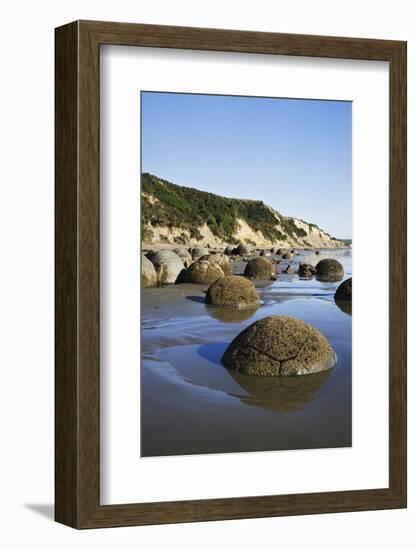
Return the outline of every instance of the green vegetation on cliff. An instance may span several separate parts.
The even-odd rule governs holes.
[[[253,231],[262,234],[265,240],[275,243],[291,243],[310,247],[309,240],[312,232],[316,243],[312,246],[317,246],[317,239],[334,240],[329,234],[321,230],[314,224],[282,215],[261,201],[229,198],[187,187],[177,185],[148,173],[143,173],[141,185],[142,197],[142,240],[151,241],[158,233],[158,228],[177,229],[177,234],[172,240],[177,244],[186,244],[190,238],[199,241],[203,239],[202,228],[206,223],[213,235],[225,242],[236,244],[240,221],[247,224]],[[159,240],[166,243],[169,239],[159,232]],[[245,243],[255,245],[256,243],[246,238]]]
[[[195,234],[197,227],[207,223],[213,234],[227,242],[233,243],[235,240],[233,235],[238,228],[238,218],[243,219],[254,231],[261,231],[266,238],[272,241],[284,240],[288,237],[280,232],[276,227],[278,220],[272,209],[261,201],[232,199],[191,188],[180,186],[158,178],[145,172],[142,176],[142,225],[178,227]],[[291,218],[279,217],[282,225],[290,220],[296,229],[294,222]]]

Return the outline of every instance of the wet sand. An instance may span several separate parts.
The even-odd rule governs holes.
[[[263,305],[257,309],[235,309],[206,306],[204,300],[206,285],[183,284],[142,290],[141,425],[141,457],[209,453],[280,450],[351,446],[351,315],[336,305],[333,296],[339,282],[322,282],[315,279],[300,279],[296,273],[292,275],[281,274],[275,282],[255,281]],[[267,315],[287,315],[306,320],[324,333],[331,343],[338,357],[337,366],[330,371],[318,374],[287,378],[262,378],[243,375],[226,369],[219,361],[230,341],[249,324]],[[343,280],[351,276],[351,249],[324,251],[319,255],[304,250],[292,259],[292,264],[297,272],[300,261],[315,264],[325,257],[336,257],[344,266],[345,274]],[[246,264],[241,261],[233,263],[234,273],[241,274]],[[288,264],[285,260],[278,268],[282,272]]]

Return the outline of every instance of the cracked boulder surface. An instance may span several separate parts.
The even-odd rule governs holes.
[[[276,271],[272,262],[264,257],[258,257],[250,260],[247,264],[244,271],[244,275],[256,279],[263,279],[270,280],[271,276],[276,275]]]
[[[259,306],[260,302],[259,296],[253,283],[244,277],[231,275],[220,278],[211,284],[206,293],[205,303],[208,304],[222,306],[247,307],[255,307]]]
[[[196,284],[209,284],[224,276],[224,271],[218,263],[202,259],[200,259],[192,264],[182,275],[179,282],[184,282]]]
[[[264,376],[290,376],[305,375],[329,370],[336,365],[336,354],[325,336],[318,330],[304,321],[287,316],[270,316],[255,322],[239,334],[231,343],[222,357],[222,365],[247,375]]]

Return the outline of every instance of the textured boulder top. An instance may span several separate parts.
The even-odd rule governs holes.
[[[184,271],[180,282],[185,282],[197,284],[210,284],[219,278],[224,276],[224,272],[219,263],[206,260],[200,258],[199,260],[192,263],[188,269]]]
[[[191,256],[195,259],[208,254],[208,250],[205,248],[201,246],[196,246],[192,248],[191,247],[190,252]]]
[[[271,261],[263,257],[258,257],[250,260],[247,264],[244,271],[244,275],[249,277],[261,279],[270,279],[272,275],[276,275],[276,271]]]
[[[157,265],[163,262],[174,261],[180,260],[179,256],[172,250],[168,249],[164,249],[166,250],[152,251],[148,254],[148,256],[149,260],[155,265]]]
[[[207,261],[212,264],[216,263],[221,267],[225,275],[231,274],[231,266],[229,258],[225,254],[217,253],[212,254],[208,254],[201,257],[196,261],[200,262],[203,261]]]
[[[318,275],[336,274],[340,274],[343,276],[344,271],[341,263],[337,260],[333,258],[327,258],[318,262],[316,266],[316,270]]]
[[[270,316],[255,322],[239,334],[228,347],[222,358],[222,363],[227,367],[248,375],[267,376],[291,376],[311,374],[331,369],[336,365],[336,355],[326,337],[318,330],[304,321],[286,316]]]
[[[174,249],[174,252],[181,258],[191,258],[191,255],[187,249],[188,248],[182,247],[178,247]]]
[[[260,302],[258,294],[252,282],[244,277],[231,275],[219,279],[212,283],[212,284],[207,291],[205,301],[207,304],[223,306],[246,307],[257,307]]]

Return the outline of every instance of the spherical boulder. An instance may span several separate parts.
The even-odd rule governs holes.
[[[243,256],[251,254],[251,249],[249,246],[242,243],[241,243],[235,248],[234,253],[240,256]]]
[[[157,274],[154,266],[150,260],[144,255],[142,255],[141,264],[141,283],[142,287],[152,287],[157,285]]]
[[[341,280],[344,274],[343,266],[339,261],[333,258],[327,258],[320,261],[316,266],[316,275],[318,279],[327,282],[327,281],[331,282]]]
[[[210,285],[207,291],[205,301],[206,304],[221,306],[246,307],[257,307],[260,303],[260,299],[255,287],[251,281],[241,276],[230,275],[218,279]]]
[[[201,246],[196,246],[190,249],[190,253],[193,259],[195,260],[199,258],[208,254],[208,250],[205,248]]]
[[[287,252],[283,254],[282,257],[282,258],[287,260],[292,258],[292,254],[289,252]]]
[[[265,376],[293,376],[310,374],[328,370],[334,367],[336,363],[336,355],[326,337],[318,330],[304,321],[286,316],[270,316],[255,322],[240,333],[231,343],[222,357],[222,365],[248,375]]]
[[[180,257],[173,250],[167,249],[162,249],[164,250],[153,251],[149,252],[148,256],[149,260],[153,263],[155,267],[161,262],[164,261],[172,260],[176,260]]]
[[[192,257],[191,255],[185,247],[179,247],[174,249],[174,251],[180,258],[183,262],[185,266],[186,266],[190,265],[192,261]]]
[[[225,275],[229,275],[232,271],[231,266],[229,259],[226,255],[222,254],[216,254],[218,253],[214,254],[211,254],[200,257],[198,260],[199,261],[205,260],[211,263],[217,263],[222,269]]]
[[[170,258],[167,260],[160,260],[154,264],[157,276],[158,284],[163,285],[169,284],[173,284],[177,282],[181,279],[182,274],[185,270],[183,262],[177,255],[176,258]]]
[[[196,284],[209,284],[224,276],[224,271],[218,263],[209,261],[208,259],[199,259],[188,267],[186,271],[182,274],[181,281]]]
[[[316,273],[316,269],[313,265],[305,263],[301,263],[299,266],[298,273],[299,276],[305,278],[310,278]]]
[[[338,287],[334,295],[335,301],[340,301],[351,302],[352,300],[352,278],[349,278],[342,282]]]
[[[287,252],[286,249],[282,248],[279,248],[276,250],[276,254],[282,256]]]
[[[273,264],[267,259],[263,257],[258,257],[250,260],[247,264],[244,271],[244,275],[256,279],[265,279],[269,280],[273,275],[277,275]]]

